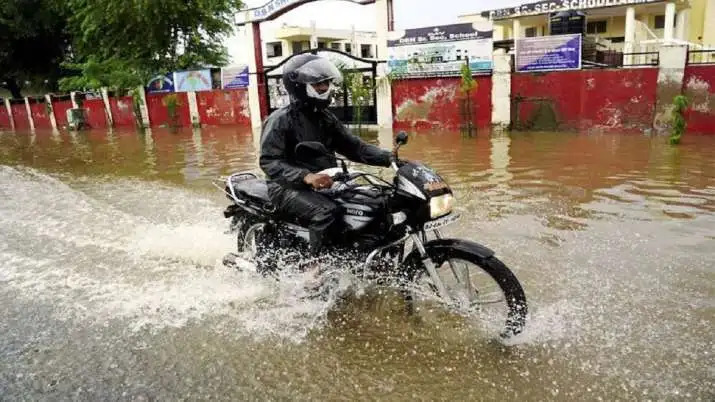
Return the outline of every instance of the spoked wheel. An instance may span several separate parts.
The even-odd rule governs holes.
[[[495,333],[504,339],[522,333],[526,322],[527,306],[525,294],[516,277],[500,260],[493,256],[485,258],[462,249],[450,248],[432,248],[427,245],[426,249],[435,264],[437,274],[445,288],[446,295],[439,294],[438,289],[424,265],[420,262],[414,268],[412,277],[416,287],[411,293],[414,298],[421,299],[438,296],[437,300],[452,310],[470,317],[477,317],[488,333]]]

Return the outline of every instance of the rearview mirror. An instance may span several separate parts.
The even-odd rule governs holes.
[[[406,144],[408,141],[408,134],[404,131],[400,131],[397,135],[395,140],[396,144],[401,146]]]
[[[295,148],[295,154],[303,157],[314,158],[323,157],[329,154],[328,150],[322,143],[315,141],[305,141],[297,144]]]

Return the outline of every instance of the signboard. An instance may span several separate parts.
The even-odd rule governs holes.
[[[246,10],[238,15],[236,23],[238,25],[243,25],[252,22],[259,22],[274,19],[292,9],[306,3],[315,1],[317,0],[272,0],[261,6]],[[375,3],[376,0],[344,0],[363,5]]]
[[[472,71],[492,70],[492,56],[493,48],[491,23],[483,24],[478,29],[471,23],[456,24],[412,29],[406,29],[403,34],[391,31],[388,42],[388,68],[390,72],[401,75],[439,73],[459,73],[463,65],[468,62]]]
[[[566,70],[576,70],[581,68],[582,45],[582,38],[580,34],[573,34],[569,35],[563,35],[525,38],[520,38],[516,40],[515,58],[516,58],[516,72],[543,71]]]
[[[233,66],[225,67],[221,69],[221,74],[222,88],[226,89],[247,88],[249,84],[249,71],[247,65],[240,65],[238,66]]]
[[[159,74],[152,78],[148,83],[146,87],[146,92],[151,93],[159,93],[174,92],[174,83],[169,74]]]
[[[620,6],[629,6],[643,4],[662,2],[666,0],[553,0],[549,1],[541,1],[518,6],[486,11],[481,14],[483,17],[497,20],[524,16],[535,15],[574,10],[581,10]]]
[[[203,91],[212,90],[212,83],[210,69],[205,69],[203,70],[175,72],[173,74],[174,77],[175,91],[178,92]]]

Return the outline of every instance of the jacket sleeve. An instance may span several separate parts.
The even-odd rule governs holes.
[[[275,116],[266,120],[262,135],[259,163],[261,169],[265,172],[269,179],[283,186],[287,186],[294,187],[304,185],[303,179],[310,171],[304,168],[289,162],[286,153],[286,133],[288,125],[283,122],[282,116]]]
[[[350,160],[355,162],[378,166],[390,166],[390,160],[391,152],[365,142],[363,140],[349,132],[346,126],[335,118],[334,125],[336,150]]]

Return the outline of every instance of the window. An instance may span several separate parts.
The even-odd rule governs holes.
[[[528,37],[533,37],[537,36],[537,28],[535,27],[529,27],[525,29],[525,36]]]
[[[335,42],[330,44],[330,48],[334,50],[341,50],[341,44],[337,42]]]
[[[345,52],[351,54],[352,54],[352,44],[350,43],[346,43],[345,46]]]
[[[654,28],[657,29],[663,29],[665,25],[665,16],[663,15],[657,15],[659,16],[655,16]]]
[[[321,49],[325,49],[326,47],[326,42],[318,42],[318,48]]]
[[[606,33],[607,31],[607,23],[606,19],[601,21],[591,21],[587,23],[586,29],[586,33],[589,34],[593,34]]]
[[[292,42],[292,53],[295,54],[302,52],[303,48],[303,43],[301,42],[294,42],[296,41]]]
[[[664,29],[665,25],[665,16],[663,15],[657,15],[656,17],[655,15],[654,28],[657,29]],[[672,25],[676,26],[677,22],[677,19],[674,19],[674,24]]]
[[[372,58],[373,56],[372,57],[371,45],[367,44],[362,44],[360,45],[361,53],[361,57],[364,58]]]
[[[266,53],[267,57],[281,57],[282,55],[282,43],[280,42],[272,42],[266,44]]]

